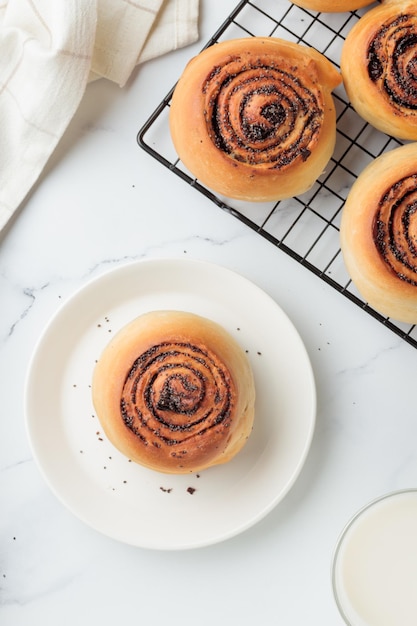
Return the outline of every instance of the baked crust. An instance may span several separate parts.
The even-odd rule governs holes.
[[[342,12],[355,10],[372,4],[375,0],[296,0],[292,2],[300,7],[321,12]]]
[[[95,410],[106,435],[116,448],[132,460],[151,469],[167,473],[188,473],[230,461],[245,444],[253,427],[255,394],[253,375],[246,355],[231,335],[219,325],[203,317],[183,311],[152,311],[137,318],[120,330],[106,347],[96,365],[93,378],[92,393]]]
[[[343,46],[341,58],[341,70],[346,91],[352,105],[362,118],[381,131],[400,139],[417,140],[417,74],[415,68],[415,61],[417,53],[417,6],[414,0],[385,0],[382,4],[372,9],[359,19],[348,35]]]
[[[333,153],[336,134],[335,111],[331,90],[342,81],[339,72],[325,57],[313,49],[276,38],[250,37],[221,42],[206,49],[188,63],[174,91],[170,111],[170,130],[175,149],[187,169],[201,182],[211,189],[227,197],[254,202],[278,200],[300,194],[308,190],[322,173]]]
[[[340,235],[341,247],[346,267],[353,282],[365,300],[376,310],[385,316],[407,323],[417,324],[417,144],[411,143],[386,153],[374,160],[360,175],[352,187],[342,212]]]

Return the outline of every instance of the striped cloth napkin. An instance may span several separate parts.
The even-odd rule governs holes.
[[[35,183],[78,107],[89,81],[104,77],[124,87],[135,67],[140,63],[191,43],[198,38],[198,0],[0,0],[0,230],[6,225]]]

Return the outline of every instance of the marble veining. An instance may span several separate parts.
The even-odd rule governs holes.
[[[202,2],[201,42],[141,66],[124,91],[104,81],[93,82],[44,174],[0,239],[0,625],[5,626],[72,624],[109,626],[127,620],[159,626],[224,623],[335,626],[342,623],[332,596],[330,569],[333,548],[343,527],[354,512],[370,500],[393,489],[417,485],[417,418],[415,406],[415,379],[417,351],[232,216],[225,213],[139,149],[135,140],[139,127],[167,91],[180,70],[235,5],[232,0],[219,3]],[[49,488],[33,457],[25,427],[24,398],[26,373],[36,341],[61,305],[92,278],[133,260],[162,258],[202,259],[228,267],[257,284],[276,301],[298,329],[311,361],[318,391],[317,423],[311,449],[301,474],[285,499],[257,525],[222,544],[186,552],[162,552],[131,547],[95,532],[69,511]],[[276,359],[289,358],[277,350]]]

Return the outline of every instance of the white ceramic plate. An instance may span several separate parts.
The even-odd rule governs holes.
[[[87,284],[63,305],[47,326],[34,352],[28,372],[25,397],[26,425],[34,456],[51,490],[76,516],[101,533],[131,545],[159,549],[182,549],[200,547],[227,539],[245,530],[263,518],[287,493],[299,475],[309,449],[315,425],[316,391],[311,365],[303,343],[291,322],[276,303],[258,287],[238,274],[211,263],[181,260],[148,260],[120,266]],[[139,314],[156,309],[175,309],[191,311],[212,319],[223,325],[248,352],[254,374],[257,394],[255,426],[247,445],[230,463],[195,474],[175,476],[154,472],[129,461],[104,438],[92,404],[90,383],[96,359],[115,332]]]

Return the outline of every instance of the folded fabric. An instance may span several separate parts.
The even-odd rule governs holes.
[[[123,87],[137,64],[191,43],[198,38],[198,0],[54,0],[8,0],[0,6],[0,177],[0,230],[7,223],[35,183],[77,109],[90,80],[104,77]]]

